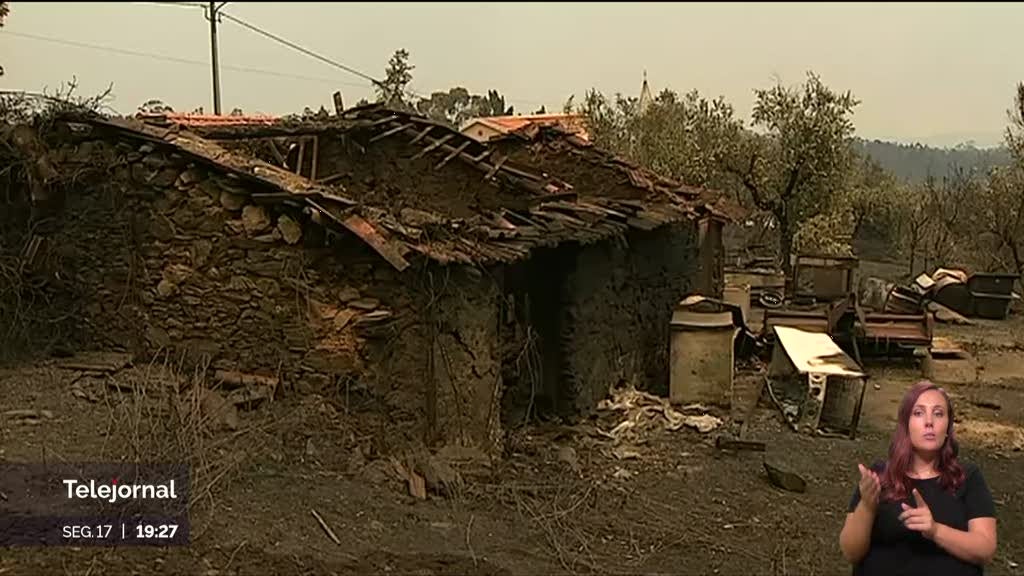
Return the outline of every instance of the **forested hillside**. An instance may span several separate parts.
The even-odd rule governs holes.
[[[973,170],[984,174],[993,166],[1005,165],[1009,160],[1009,154],[1004,147],[981,149],[968,145],[962,145],[955,148],[936,148],[915,144],[909,144],[857,139],[853,146],[856,151],[870,157],[885,169],[901,180],[918,183],[922,182],[930,175],[940,178],[949,174],[951,168],[962,168],[968,171]]]

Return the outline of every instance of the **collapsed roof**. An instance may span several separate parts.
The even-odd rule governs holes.
[[[544,127],[531,135],[519,135],[569,153],[578,154],[617,170],[634,193],[605,196],[552,176],[532,166],[514,163],[499,147],[480,143],[452,128],[420,116],[375,105],[352,108],[341,115],[327,118],[217,122],[151,115],[141,120],[86,117],[67,118],[125,138],[140,140],[168,148],[215,171],[246,182],[254,203],[285,203],[305,209],[326,226],[354,233],[400,271],[409,266],[408,256],[417,254],[440,263],[490,264],[509,263],[527,257],[532,249],[569,242],[591,243],[635,229],[648,230],[673,222],[710,218],[727,220],[736,218],[718,194],[678,184],[615,157],[566,132]],[[329,177],[317,178],[315,163],[310,178],[244,153],[228,151],[226,141],[312,134],[343,138],[363,151],[387,139],[397,139],[418,150],[411,158],[438,172],[457,161],[478,170],[483,184],[498,184],[518,192],[522,201],[476,210],[470,217],[456,218],[437,212],[363,202]]]

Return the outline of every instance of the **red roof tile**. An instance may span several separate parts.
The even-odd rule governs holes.
[[[269,125],[280,121],[277,117],[266,115],[218,115],[183,113],[163,113],[159,114],[140,114],[136,116],[142,120],[160,119],[186,126],[218,126],[241,125]]]
[[[571,133],[576,134],[584,138],[589,138],[585,127],[584,116],[576,114],[537,114],[533,115],[483,117],[471,119],[466,126],[476,122],[480,122],[502,132],[509,133],[531,126],[543,127],[554,126],[560,127]]]

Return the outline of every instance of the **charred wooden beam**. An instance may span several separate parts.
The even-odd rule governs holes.
[[[329,176],[324,177],[317,180],[318,183],[327,185],[340,180],[344,178],[347,175],[344,173],[336,173]]]
[[[454,134],[448,134],[436,140],[417,154],[413,156],[413,160],[421,158],[433,151],[441,147],[455,136]]]
[[[431,125],[427,126],[414,136],[414,138],[410,142],[411,146],[412,145],[416,144],[424,138],[433,130],[435,126]]]
[[[375,120],[370,123],[370,127],[374,127],[389,123],[400,118],[398,116],[390,113],[388,116]]]
[[[285,157],[281,153],[277,146],[276,142],[272,139],[267,139],[266,141],[267,145],[278,164],[283,167],[287,168],[287,163]]]
[[[371,138],[368,143],[371,144],[389,137],[404,131],[405,130],[414,126],[416,124],[409,122],[392,128],[385,131]]]
[[[489,180],[492,179],[508,160],[508,156],[502,155],[494,165],[490,169],[484,177],[485,180]]]
[[[440,169],[449,162],[464,152],[472,143],[472,141],[468,140],[452,151],[434,167],[435,171]]]
[[[312,152],[311,163],[311,170],[309,178],[314,181],[315,181],[317,177],[318,161],[319,150],[318,143],[319,137],[315,135],[311,137],[313,146]]]
[[[404,258],[399,248],[385,237],[370,223],[357,214],[349,214],[339,215],[310,198],[306,198],[306,203],[317,212],[335,224],[344,228],[366,242],[369,246],[399,271],[403,271],[410,266],[409,262]]]
[[[496,151],[492,148],[489,148],[477,156],[471,158],[474,163],[479,163],[485,160],[492,154]]]
[[[299,145],[296,164],[294,170],[295,174],[300,175],[302,170],[305,148],[306,141],[304,138],[299,140]]]
[[[313,196],[348,207],[356,206],[358,203],[350,199],[327,192],[323,191],[319,191],[312,194]]]
[[[404,270],[410,266],[409,262],[403,257],[397,246],[387,240],[379,231],[363,218],[357,214],[352,214],[341,223],[348,229],[362,239],[376,251],[395,268],[400,272]]]

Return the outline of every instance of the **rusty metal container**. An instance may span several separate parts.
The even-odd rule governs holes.
[[[734,325],[731,312],[702,312],[680,308],[674,312],[671,324],[670,363],[670,402],[679,404],[702,403],[730,407],[734,370],[734,340],[738,330]]]

